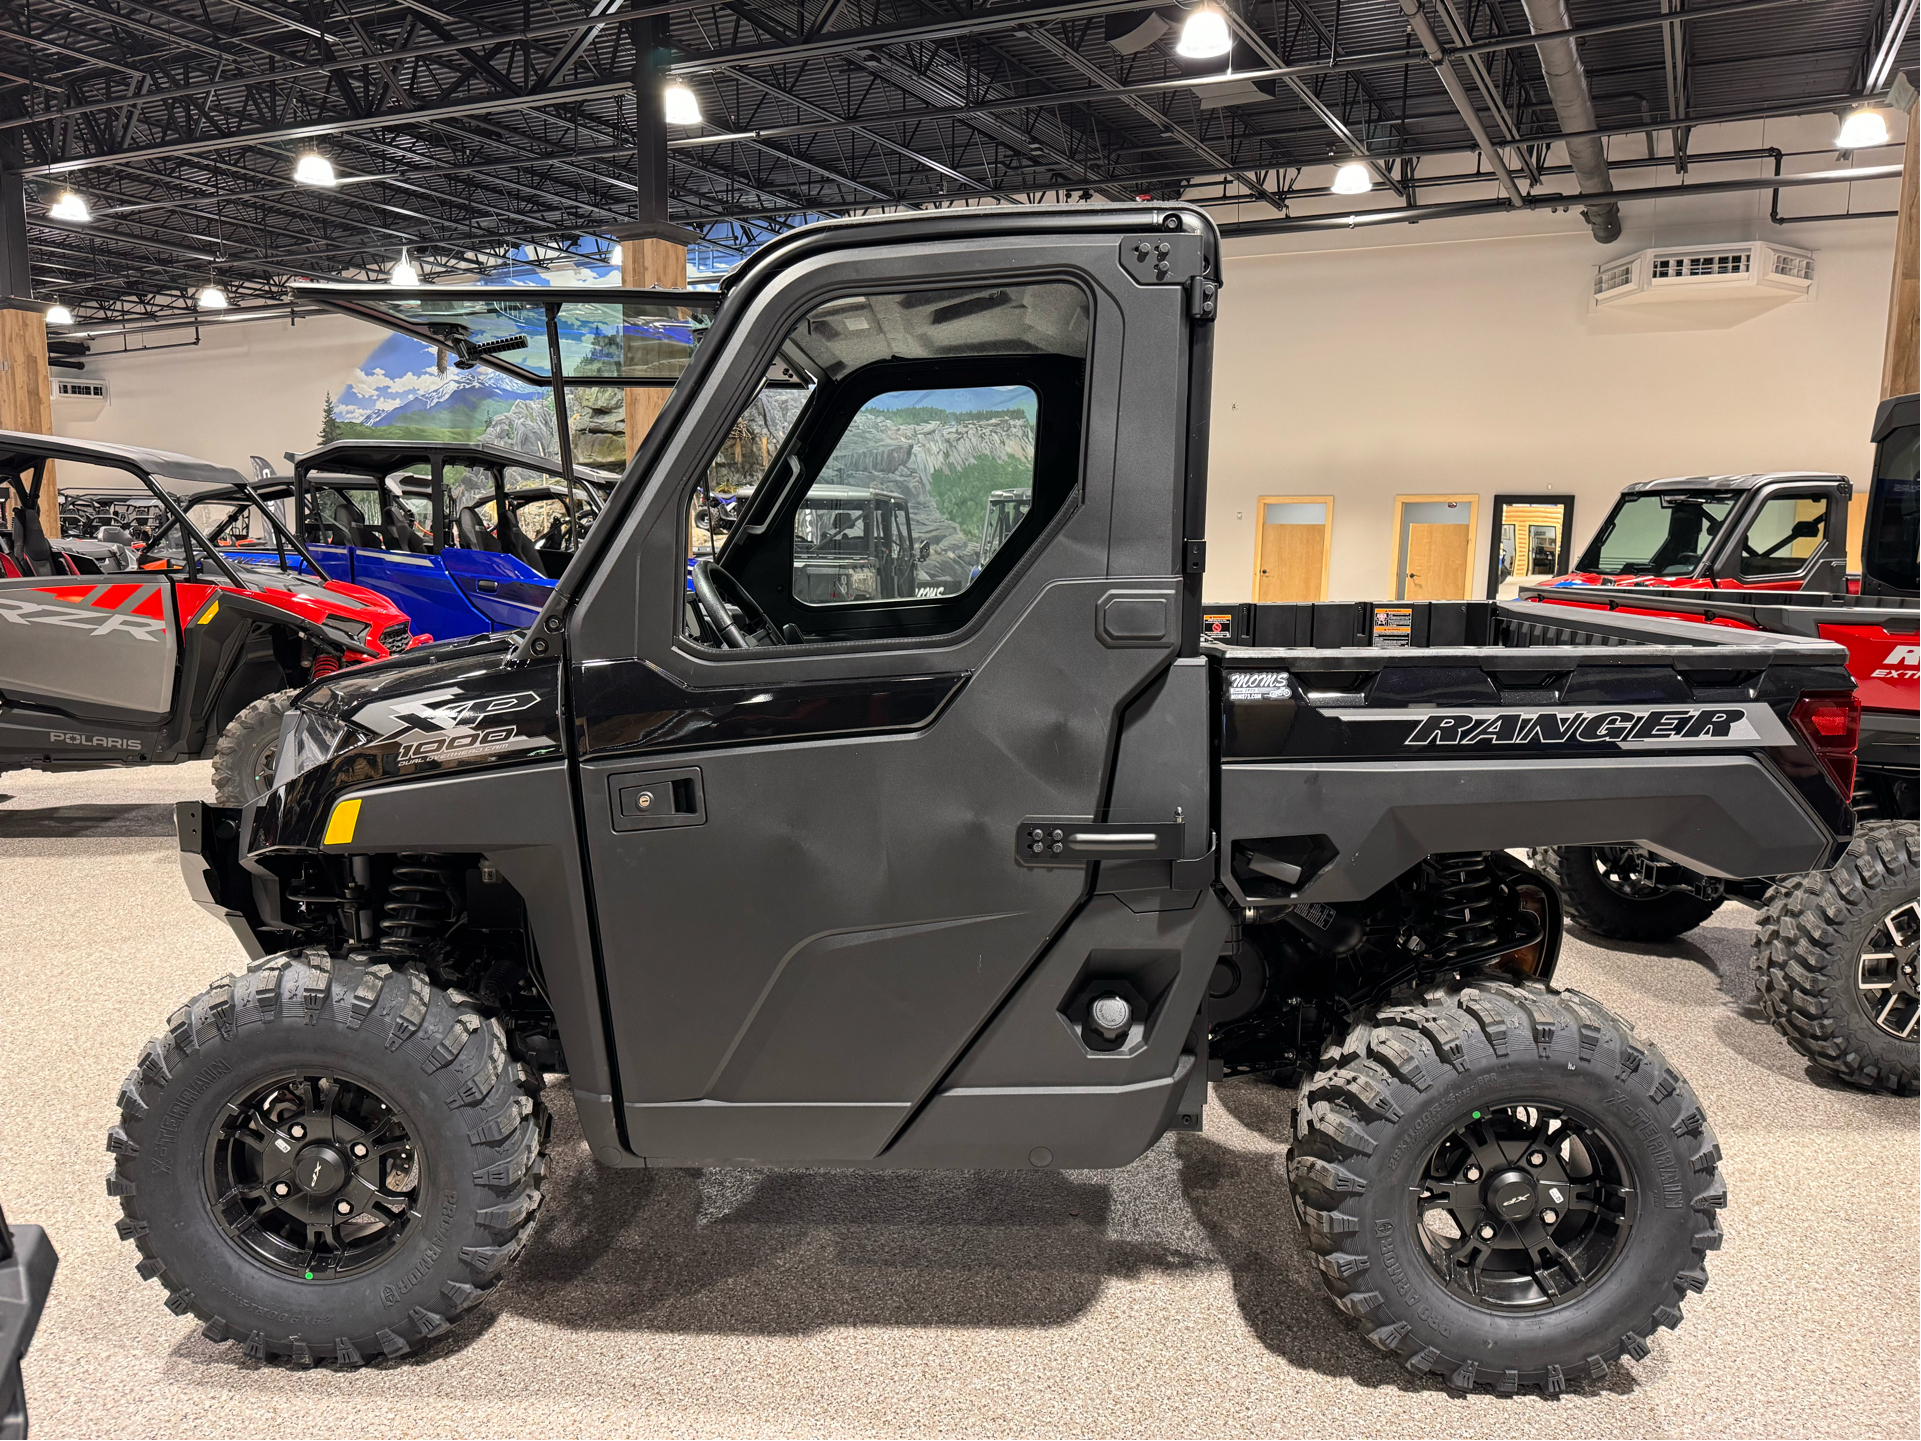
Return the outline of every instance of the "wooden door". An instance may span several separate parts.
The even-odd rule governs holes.
[[[1258,602],[1313,602],[1325,599],[1331,505],[1329,498],[1261,498],[1254,599]]]
[[[1438,524],[1414,523],[1409,526],[1408,559],[1405,596],[1408,601],[1466,599],[1471,526],[1467,524]]]

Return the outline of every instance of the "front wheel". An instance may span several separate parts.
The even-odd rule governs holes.
[[[1644,1359],[1653,1329],[1680,1325],[1682,1298],[1706,1287],[1705,1253],[1722,1245],[1717,1211],[1726,1204],[1718,1144],[1690,1087],[1651,1046],[1590,998],[1536,984],[1483,983],[1381,1011],[1330,1049],[1300,1093],[1288,1171],[1303,1235],[1336,1305],[1412,1372],[1437,1374],[1457,1389],[1562,1391],[1572,1379],[1599,1379],[1621,1358]]]
[[[1667,941],[1697,927],[1710,917],[1723,899],[1724,882],[1702,875],[1635,845],[1561,847],[1535,851],[1532,858],[1537,868],[1552,880],[1561,894],[1567,918],[1582,929],[1601,937],[1639,941]]]
[[[1916,987],[1921,946],[1921,899],[1917,899],[1917,875],[1921,873],[1921,827],[1914,821],[1862,822],[1841,861],[1831,871],[1806,873],[1781,882],[1768,892],[1754,935],[1753,966],[1762,1004],[1772,1024],[1808,1059],[1840,1080],[1865,1089],[1912,1094],[1921,1070],[1921,998]]]
[[[240,807],[272,790],[282,719],[290,708],[298,690],[288,689],[258,699],[242,709],[221,734],[214,759],[213,778],[216,805],[226,807]]]
[[[418,971],[393,969],[378,957],[340,958],[311,949],[269,958],[242,975],[223,978],[171,1016],[165,1033],[148,1043],[119,1093],[120,1123],[109,1131],[107,1150],[116,1157],[106,1188],[123,1206],[117,1230],[139,1250],[138,1275],[163,1283],[169,1310],[199,1317],[210,1340],[242,1342],[249,1358],[279,1364],[348,1366],[413,1353],[441,1339],[492,1289],[532,1232],[547,1124],[531,1073],[509,1058],[502,1027],[456,993],[435,988]]]

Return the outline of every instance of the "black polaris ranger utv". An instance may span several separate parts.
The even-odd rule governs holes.
[[[1198,210],[1143,206],[956,212],[814,226],[774,241],[745,266],[620,487],[532,630],[338,676],[305,692],[283,731],[281,786],[245,809],[181,808],[187,882],[258,959],[179,1008],[127,1078],[109,1143],[122,1230],[175,1309],[268,1362],[352,1364],[415,1352],[449,1332],[528,1243],[542,1197],[542,1072],[565,1072],[591,1149],[608,1166],[1119,1167],[1203,1119],[1210,1077],[1261,1070],[1301,1087],[1289,1176],[1292,1212],[1337,1303],[1388,1356],[1466,1389],[1560,1388],[1646,1354],[1721,1243],[1719,1148],[1695,1095],[1654,1046],[1589,998],[1551,988],[1560,930],[1554,892],[1505,849],[1635,838],[1721,875],[1828,865],[1851,821],[1797,704],[1851,705],[1843,652],[1828,643],[1507,607],[1392,651],[1299,629],[1266,648],[1206,648],[1199,633],[1211,346],[1220,270],[1217,233]],[[1012,388],[1036,417],[1028,514],[958,593],[823,603],[796,596],[796,517],[865,405]],[[778,357],[812,386],[740,520],[686,591],[695,491]],[[979,472],[929,465],[935,500]],[[1012,488],[1005,455],[984,485]]]

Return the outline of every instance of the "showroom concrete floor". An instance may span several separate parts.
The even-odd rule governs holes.
[[[242,959],[228,932],[185,900],[165,803],[207,793],[207,765],[126,774],[0,775],[0,1194],[11,1217],[48,1226],[63,1260],[26,1376],[36,1436],[850,1435],[1913,1436],[1917,1434],[1917,1102],[1859,1095],[1819,1081],[1747,1006],[1747,911],[1732,905],[1682,943],[1606,951],[1570,938],[1560,975],[1636,1021],[1698,1087],[1728,1155],[1727,1243],[1680,1331],[1656,1333],[1651,1358],[1557,1399],[1462,1397],[1408,1376],[1347,1330],[1301,1258],[1278,1169],[1290,1094],[1244,1080],[1219,1087],[1202,1135],[1173,1136],[1121,1173],[915,1175],[605,1172],[590,1163],[562,1099],[541,1231],[507,1285],[435,1359],[344,1374],[265,1370],[166,1311],[112,1231],[103,1142],[118,1082],[172,1007]]]

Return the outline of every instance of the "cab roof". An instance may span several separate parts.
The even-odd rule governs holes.
[[[166,480],[194,487],[223,488],[247,485],[246,479],[234,470],[185,455],[148,448],[0,430],[0,470],[15,472],[44,459],[87,463],[125,471],[142,479]],[[84,488],[95,493],[108,493],[96,482]]]
[[[1657,492],[1744,492],[1764,485],[1783,482],[1834,483],[1844,481],[1845,477],[1832,473],[1808,472],[1765,472],[1734,475],[1716,475],[1673,477],[1633,482],[1622,487],[1622,494]]]
[[[337,468],[348,473],[379,477],[414,464],[444,462],[532,470],[555,476],[565,476],[559,461],[497,445],[469,442],[441,442],[370,439],[336,440],[297,456],[294,462],[297,469],[312,472]]]

